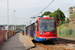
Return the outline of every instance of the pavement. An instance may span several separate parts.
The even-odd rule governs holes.
[[[22,33],[18,33],[16,34],[10,38],[9,37],[9,41],[5,42],[1,45],[0,50],[26,50],[30,48],[35,46],[32,42],[31,40],[33,39],[25,35],[20,34]]]

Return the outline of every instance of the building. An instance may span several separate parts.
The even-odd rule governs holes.
[[[71,17],[75,12],[75,6],[71,7],[70,7],[68,11],[69,11],[69,15],[68,18],[71,19]]]
[[[5,28],[5,26],[1,25],[0,26],[0,30],[4,30]]]
[[[8,28],[8,26],[5,26],[5,30],[9,29],[7,30],[13,30],[13,28],[10,24]]]

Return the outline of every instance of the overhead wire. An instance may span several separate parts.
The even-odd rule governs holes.
[[[45,8],[36,15],[35,16],[39,15],[41,13],[51,4],[52,4],[52,3],[54,0],[48,4]]]
[[[33,20],[35,16],[39,15],[41,13],[51,4],[53,4],[51,3],[55,0],[51,0],[53,1],[51,2],[42,10],[36,15],[33,17],[31,18],[33,18],[31,21],[30,19],[30,24],[31,22]]]

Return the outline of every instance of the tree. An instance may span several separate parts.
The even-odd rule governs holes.
[[[49,13],[50,18],[51,17],[54,17],[54,13]]]
[[[52,12],[47,11],[43,13],[42,16],[47,15],[48,15]]]
[[[61,10],[57,9],[58,10],[54,11],[54,18],[58,18],[56,19],[59,20],[59,10],[60,12],[60,19],[62,22],[65,21],[65,16],[63,12]]]
[[[72,20],[75,16],[75,12],[71,17]]]
[[[69,19],[67,17],[67,23],[69,23]]]
[[[47,11],[42,14],[42,16],[47,15],[49,15],[51,17],[57,18],[58,22],[59,20],[59,10],[60,12],[60,18],[61,22],[65,21],[65,16],[63,12],[61,10],[57,9],[57,10],[52,13],[52,12]]]

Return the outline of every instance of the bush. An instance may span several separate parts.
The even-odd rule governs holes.
[[[69,28],[68,31],[69,35],[72,35],[74,30],[71,28]]]
[[[67,17],[67,23],[69,23],[69,19]]]
[[[68,18],[67,19],[66,21],[63,21],[63,24],[68,23],[70,22]]]
[[[72,20],[75,16],[75,12],[71,17]]]
[[[63,25],[68,27],[68,24],[65,24]]]

